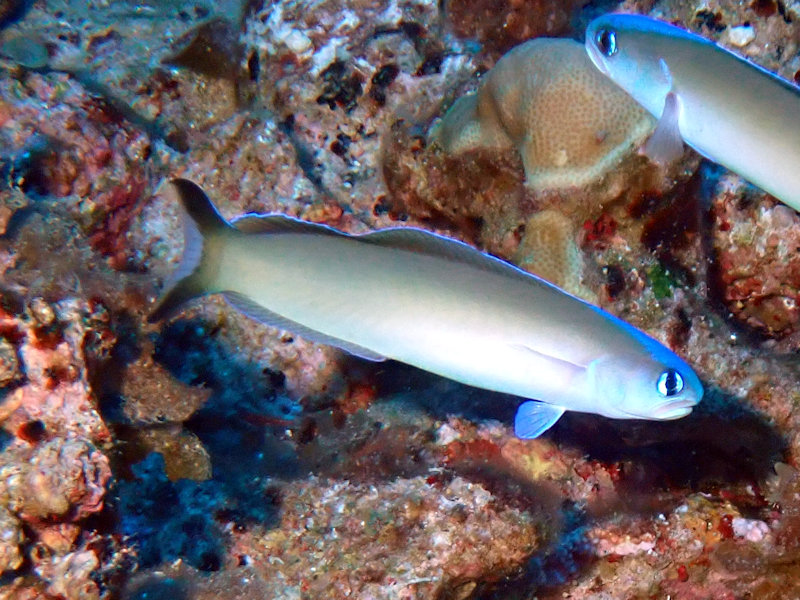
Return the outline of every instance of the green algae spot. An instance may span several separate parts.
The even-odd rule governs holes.
[[[656,264],[649,268],[646,273],[656,299],[660,300],[672,296],[672,290],[677,284],[675,277],[671,272],[660,264]]]

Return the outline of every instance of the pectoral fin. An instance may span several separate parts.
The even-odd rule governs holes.
[[[652,161],[664,166],[680,158],[683,153],[683,141],[679,128],[680,105],[678,96],[673,92],[669,92],[666,97],[662,114],[653,133],[644,146],[643,151]]]
[[[555,424],[565,411],[563,407],[553,405],[537,401],[527,401],[520,405],[515,416],[515,433],[519,438],[526,439],[533,439],[538,437]]]

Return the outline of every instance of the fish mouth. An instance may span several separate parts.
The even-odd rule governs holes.
[[[656,407],[652,413],[651,418],[658,420],[672,420],[684,417],[691,413],[693,408],[698,403],[690,399],[683,399],[666,402]]]
[[[681,399],[677,400],[670,400],[654,407],[653,409],[644,414],[640,413],[628,412],[623,413],[629,418],[651,420],[675,420],[689,415],[698,402],[691,399]]]

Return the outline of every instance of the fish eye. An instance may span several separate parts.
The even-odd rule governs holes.
[[[613,30],[605,29],[601,29],[595,35],[595,43],[605,57],[610,57],[617,53],[616,35]]]
[[[683,377],[674,369],[670,368],[661,373],[657,381],[656,387],[658,391],[662,396],[669,397],[673,396],[681,392],[684,386]]]

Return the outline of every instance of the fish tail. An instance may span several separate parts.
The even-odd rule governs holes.
[[[169,185],[170,193],[176,197],[181,207],[184,235],[184,250],[179,265],[167,283],[158,304],[148,318],[149,322],[156,322],[175,313],[182,304],[196,297],[216,291],[214,285],[219,271],[220,251],[225,237],[235,230],[218,212],[203,190],[192,182],[185,179],[173,179]]]

